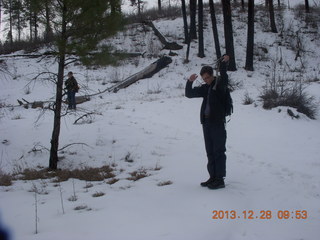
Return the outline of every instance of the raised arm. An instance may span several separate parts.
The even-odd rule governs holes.
[[[187,81],[185,91],[185,96],[189,98],[197,98],[202,97],[204,96],[203,89],[202,87],[192,87],[193,82],[197,79],[198,76],[196,74],[192,74]]]

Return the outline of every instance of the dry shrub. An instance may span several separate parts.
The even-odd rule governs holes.
[[[127,178],[127,179],[132,181],[136,181],[143,178],[150,176],[150,174],[148,174],[146,169],[142,168],[141,168],[136,171],[130,173],[131,177]]]
[[[88,181],[103,181],[104,179],[113,178],[115,177],[115,174],[113,173],[114,169],[107,165],[103,166],[99,168],[86,167],[81,169],[68,170],[64,170],[50,171],[47,169],[38,170],[34,169],[26,169],[19,174],[17,178],[23,180],[27,180],[46,179],[55,178],[54,182],[59,182],[66,181],[71,178]]]
[[[0,171],[0,186],[11,186],[12,184],[12,176],[8,174],[4,173]]]
[[[160,182],[156,185],[158,186],[162,186],[171,185],[173,182],[169,180],[170,181],[166,181]]]
[[[105,193],[101,192],[97,192],[93,194],[92,197],[100,197],[105,195]]]

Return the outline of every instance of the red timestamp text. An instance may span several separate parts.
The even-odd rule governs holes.
[[[299,219],[304,220],[308,218],[308,214],[307,210],[253,210],[246,210],[242,211],[232,210],[215,210],[213,211],[212,212],[212,219],[240,219],[253,220],[255,219],[260,220],[281,219],[279,220],[286,219]]]

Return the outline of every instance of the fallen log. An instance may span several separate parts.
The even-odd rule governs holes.
[[[164,68],[172,62],[172,60],[170,57],[164,56],[159,59],[141,71],[131,76],[120,82],[108,89],[108,92],[116,92],[120,89],[121,89],[125,88],[139,80],[152,77],[155,73],[159,72],[160,70]]]
[[[31,108],[35,109],[36,108],[45,108],[44,104],[47,103],[55,103],[52,101],[38,101],[30,102],[22,98],[22,101],[18,99],[17,100],[19,104],[19,106],[21,106],[27,109],[31,107]],[[76,104],[80,104],[85,102],[90,101],[90,97],[88,96],[75,96]],[[67,100],[63,101],[64,103],[68,104],[68,100],[66,99]]]
[[[162,44],[164,45],[164,49],[173,50],[179,50],[183,48],[184,47],[180,45],[175,42],[168,42],[166,39],[155,26],[151,21],[144,21],[144,23],[152,28],[155,34],[159,39]]]

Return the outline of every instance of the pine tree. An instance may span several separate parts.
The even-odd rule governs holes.
[[[199,37],[198,46],[198,57],[202,58],[205,57],[204,51],[204,47],[203,30],[203,2],[202,0],[198,0],[198,33]]]
[[[184,33],[185,38],[184,42],[187,43],[188,43],[188,25],[187,20],[186,7],[185,0],[181,0],[182,15],[183,17]]]
[[[4,14],[9,16],[7,21],[9,22],[9,30],[7,36],[7,42],[8,40],[11,47],[13,46],[13,13],[13,0],[3,0],[2,3],[3,1]]]
[[[236,71],[236,65],[234,51],[233,29],[232,26],[231,9],[230,0],[221,0],[222,2],[223,11],[224,25],[225,40],[226,50],[226,54],[229,55],[230,58],[229,63],[228,70],[232,71]]]
[[[254,44],[254,0],[249,0],[248,3],[248,24],[247,37],[247,41],[246,60],[245,69],[249,71],[253,71],[253,62]]]
[[[305,9],[308,14],[310,11],[309,5],[309,1],[307,0],[305,0]]]
[[[270,18],[271,30],[273,33],[277,33],[277,30],[275,22],[274,9],[273,0],[269,0],[268,4],[269,6],[269,14]]]
[[[158,11],[161,12],[162,11],[161,0],[158,0]]]
[[[24,9],[21,0],[13,0],[12,3],[12,17],[13,25],[17,31],[18,35],[18,40],[20,43],[21,39],[21,34],[26,25],[25,19],[23,15],[24,15]]]
[[[189,6],[190,8],[190,40],[195,39],[197,39],[196,21],[196,12],[197,4],[197,0],[190,0]]]
[[[110,2],[103,0],[57,0],[52,3],[52,6],[56,11],[58,22],[54,22],[54,29],[57,29],[57,32],[55,44],[58,50],[58,70],[56,86],[56,98],[54,106],[54,119],[51,144],[49,164],[49,168],[54,170],[57,169],[60,130],[61,118],[62,98],[64,74],[65,66],[69,64],[67,57],[70,53],[79,56],[82,61],[86,60],[88,56],[88,53],[92,53],[96,48],[98,43],[103,39],[116,33],[121,25],[121,12],[111,12]],[[104,58],[109,58],[106,54]]]
[[[215,46],[217,60],[218,59],[221,57],[221,53],[219,39],[217,27],[217,23],[216,19],[214,3],[213,0],[209,0],[210,12],[212,24],[213,34]]]

